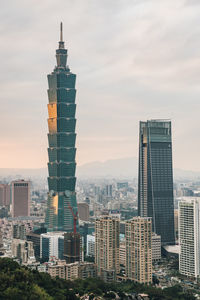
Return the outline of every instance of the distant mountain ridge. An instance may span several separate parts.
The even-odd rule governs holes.
[[[99,162],[99,161],[88,163],[78,167],[77,171],[77,175],[81,178],[84,176],[93,177],[119,177],[130,178],[137,177],[138,167],[138,162],[137,158],[133,157],[129,158],[115,159],[105,161],[103,162]]]
[[[113,159],[102,162],[98,161],[87,163],[83,165],[77,167],[77,172],[76,176],[81,179],[86,178],[117,178],[137,178],[138,174],[138,159],[135,157],[128,157],[130,158]],[[6,168],[0,168],[0,178],[7,177],[26,178],[24,179],[32,178],[40,178],[44,180],[48,175],[47,168],[30,169]],[[197,172],[188,170],[174,169],[174,179],[195,179],[200,178],[200,172]]]

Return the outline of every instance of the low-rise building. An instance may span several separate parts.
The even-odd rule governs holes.
[[[47,272],[53,277],[57,277],[68,280],[73,280],[78,278],[82,279],[91,278],[95,278],[97,275],[97,271],[96,266],[94,263],[86,262],[78,262],[67,264],[65,260],[55,260],[54,262],[50,262],[47,266]]]
[[[97,276],[97,269],[95,264],[94,263],[86,262],[82,262],[79,264],[78,271],[78,278],[84,279],[89,278],[96,278]]]
[[[58,277],[64,279],[66,279],[66,262],[62,260],[60,260],[55,264],[56,263],[48,265],[47,270],[48,274],[52,277]]]

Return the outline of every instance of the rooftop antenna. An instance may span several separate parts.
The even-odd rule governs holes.
[[[61,21],[60,26],[60,41],[63,42],[63,25]]]

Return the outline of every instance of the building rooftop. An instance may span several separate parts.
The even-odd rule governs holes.
[[[179,254],[180,252],[180,246],[178,245],[169,245],[162,247],[169,253]]]
[[[67,232],[57,231],[58,232],[54,231],[56,232],[50,232],[40,234],[43,236],[61,236],[65,234]]]

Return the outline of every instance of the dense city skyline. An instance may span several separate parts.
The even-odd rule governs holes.
[[[1,167],[32,168],[45,167],[48,159],[46,151],[47,145],[46,135],[47,129],[46,73],[50,71],[50,65],[54,64],[52,52],[56,45],[59,22],[63,20],[72,69],[77,73],[78,101],[77,113],[80,117],[77,124],[78,142],[77,161],[79,165],[92,161],[138,156],[138,135],[139,121],[151,118],[172,118],[173,138],[173,151],[174,167],[184,169],[200,171],[198,160],[199,139],[197,139],[200,127],[198,116],[200,107],[199,96],[200,89],[198,80],[200,71],[199,48],[199,22],[200,2],[191,0],[159,1],[83,1],[61,1],[59,6],[55,0],[39,2],[18,0],[1,4],[1,42],[0,54],[2,59],[0,81],[2,110],[1,125],[1,156],[0,161]]]

